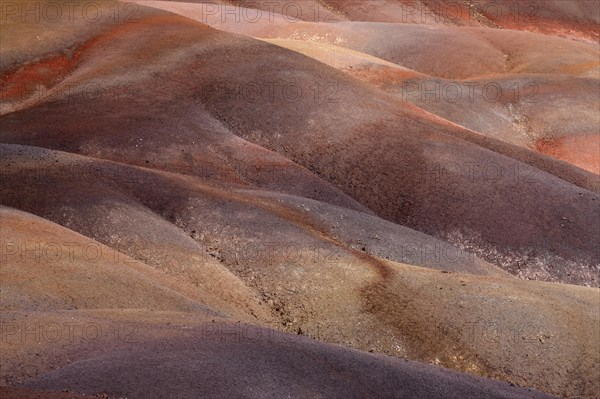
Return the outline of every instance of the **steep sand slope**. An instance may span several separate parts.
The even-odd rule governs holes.
[[[143,308],[147,307],[167,310],[210,312],[210,309],[159,284],[164,278],[147,266],[64,228],[27,213],[1,206],[3,262],[1,273],[2,283],[2,295],[0,303],[2,310],[44,310],[90,308]]]
[[[466,128],[507,143],[538,151],[565,161],[596,174],[600,175],[600,136],[597,132],[600,121],[597,104],[597,96],[600,80],[592,77],[573,77],[565,74],[537,75],[506,74],[465,81],[434,78],[363,53],[330,44],[300,40],[278,39],[263,39],[268,42],[300,53],[341,70],[355,78],[366,82],[432,113]]]
[[[228,164],[245,158],[241,155],[228,156],[244,149],[245,140],[261,146],[310,169],[319,176],[306,181],[285,179],[279,188],[267,183],[265,187],[357,209],[362,209],[339,189],[381,216],[425,233],[468,246],[485,258],[513,272],[539,264],[550,272],[550,278],[583,283],[585,278],[564,279],[566,262],[576,262],[594,273],[600,233],[592,215],[597,215],[597,194],[575,186],[545,172],[481,147],[478,135],[390,97],[313,60],[269,44],[216,31],[184,19],[151,16],[134,24],[126,24],[94,42],[83,54],[78,69],[64,82],[81,87],[93,76],[115,85],[92,96],[69,96],[60,91],[35,107],[2,116],[2,141],[66,150],[130,163],[164,167],[170,171],[194,173],[194,166],[208,156],[209,163],[228,158]],[[272,82],[289,82],[303,95],[290,101],[289,93],[276,90],[273,97],[261,95],[248,99],[213,86],[222,80],[232,87],[244,87],[251,78],[262,89]],[[594,177],[527,152],[520,159],[562,177],[579,176],[574,181],[591,188]],[[162,41],[146,41],[159,27],[170,26]],[[487,146],[513,155],[519,150],[488,141]],[[116,57],[124,61],[118,72],[108,68]],[[216,120],[224,127],[216,131],[201,127]],[[136,96],[116,83],[124,80],[135,89]],[[310,88],[316,83],[323,89],[316,99]],[[338,92],[331,94],[323,90],[334,81]],[[367,105],[358,100],[367,94],[373,99]],[[166,60],[178,59],[177,65],[166,68]],[[490,208],[480,206],[493,199],[498,205]],[[215,157],[211,148],[228,147]],[[239,74],[240,59],[244,59],[244,74]],[[164,45],[177,39],[178,48]],[[357,161],[363,164],[364,170],[353,168]],[[155,62],[149,65],[145,60],[150,56]],[[322,190],[311,183],[321,181]]]
[[[7,184],[2,190],[2,202],[40,215],[138,258],[163,269],[170,268],[164,259],[172,248],[177,252],[194,254],[202,263],[211,248],[197,244],[210,244],[209,240],[221,241],[227,246],[219,250],[234,257],[236,245],[244,255],[242,238],[256,244],[281,241],[289,245],[295,242],[299,245],[313,236],[320,240],[330,236],[348,245],[376,251],[393,260],[441,270],[479,274],[510,276],[501,270],[440,240],[367,214],[299,197],[206,182],[201,179],[37,148],[2,144],[2,178]],[[174,271],[179,275],[186,272],[182,265]],[[253,256],[270,256],[257,251]],[[299,235],[298,227],[309,231]],[[288,231],[283,236],[275,228]],[[445,251],[447,256],[436,256]],[[53,195],[43,195],[53,190]]]
[[[579,125],[568,121],[556,95],[569,93],[566,104],[594,105],[593,93],[585,91],[597,68],[590,45],[521,32],[493,32],[483,29],[369,23],[317,24],[297,21],[300,31],[272,42],[295,47],[310,58],[268,42],[222,32],[187,18],[135,5],[135,20],[117,19],[91,28],[84,21],[49,26],[9,25],[9,61],[1,64],[3,101],[0,123],[1,308],[1,383],[35,388],[23,396],[68,389],[84,393],[146,398],[172,396],[297,397],[545,397],[534,392],[481,378],[490,377],[566,397],[594,397],[599,389],[600,291],[596,288],[531,280],[535,279],[598,286],[599,233],[599,176],[529,150],[531,136],[541,152],[574,152],[595,142],[585,134],[594,112],[578,107]],[[471,125],[441,104],[406,102],[395,90],[407,75],[420,82],[461,82],[461,75],[482,83],[501,75],[503,86],[534,76],[548,83],[542,104],[512,104],[532,116],[514,136],[503,105],[476,104],[487,115]],[[411,35],[426,32],[428,45],[413,70],[399,65],[397,50],[411,50]],[[434,41],[445,40],[480,51],[474,63],[461,65],[451,48],[443,49]],[[538,112],[551,119],[554,130],[527,132]],[[368,68],[389,68],[398,80],[373,79]],[[281,28],[290,29],[288,18],[280,15],[271,26],[256,24],[253,29]],[[49,38],[20,51],[23,41],[36,39],[45,28]],[[397,358],[417,360],[481,376],[475,377]],[[332,47],[342,33],[353,40],[346,48]],[[551,48],[573,57],[567,62],[552,56]],[[308,34],[318,42],[289,42]],[[436,51],[451,67],[433,63]],[[565,137],[561,125],[578,131]],[[493,133],[475,131],[487,125]],[[366,73],[349,70],[358,64]]]
[[[550,2],[519,4],[463,4],[382,2],[363,4],[347,2],[322,9],[317,4],[285,2],[275,9],[264,4],[261,10],[214,4],[149,1],[142,4],[176,12],[223,30],[271,39],[272,43],[297,51],[343,70],[360,79],[376,83],[380,87],[435,114],[483,134],[553,156],[595,173],[600,173],[600,143],[597,138],[599,120],[596,104],[600,54],[593,43],[577,43],[559,37],[503,30],[453,28],[456,7],[466,6],[464,18],[476,20],[478,6],[496,14],[485,26],[495,19],[522,17],[519,26],[524,28],[559,11],[569,20],[570,16],[577,22],[594,17],[598,5],[580,3],[576,8]],[[340,23],[340,8],[359,10],[370,16],[367,21],[378,21],[378,8],[389,11],[394,4],[404,14],[419,19],[423,12],[426,24],[397,24],[348,22]],[[292,10],[299,15],[328,15],[328,23],[308,23],[291,17]],[[377,63],[368,53],[388,60],[387,64]],[[350,48],[353,52],[341,51],[339,46]],[[396,63],[401,68],[394,68],[388,61]],[[439,20],[435,12],[443,14]],[[585,83],[577,78],[589,79]]]
[[[155,267],[182,283],[189,282],[230,304],[221,313],[234,316],[246,313],[245,319],[329,342],[428,362],[534,387],[557,394],[592,391],[598,387],[579,370],[593,370],[600,355],[596,349],[598,289],[523,281],[510,277],[489,265],[429,237],[396,226],[372,216],[305,199],[260,191],[227,189],[191,177],[27,147],[3,145],[3,180],[10,188],[2,190],[2,200],[55,221]],[[207,274],[212,258],[218,259],[221,266],[237,275],[256,295],[231,292],[234,282],[215,283],[215,274]],[[65,165],[77,165],[78,176],[66,173]],[[426,268],[385,261],[381,258],[422,265]],[[188,234],[195,250],[182,246]],[[146,207],[160,219],[148,221]],[[157,240],[145,231],[163,231]],[[552,358],[561,357],[562,365],[553,365]],[[25,281],[24,292],[36,291]],[[114,236],[127,238],[124,242],[110,240]],[[99,307],[92,301],[86,306],[92,309]],[[365,236],[359,233],[368,225]],[[76,191],[69,187],[86,188]]]
[[[445,2],[437,0],[321,0],[317,2],[301,0],[283,0],[275,3],[267,0],[251,0],[229,1],[223,0],[221,4],[233,4],[256,8],[264,11],[282,14],[291,20],[292,18],[306,21],[337,22],[348,20],[358,21],[405,23],[432,25],[461,26],[475,26],[493,28],[503,28],[539,32],[566,37],[572,39],[593,42],[600,38],[600,5],[592,0],[530,0],[526,2],[516,2],[509,0],[488,1],[484,0],[468,0]],[[208,15],[215,13],[216,9],[207,5],[204,12]],[[256,18],[255,14],[241,14],[249,19]],[[203,0],[191,0],[186,3],[203,3]]]
[[[128,312],[121,315],[109,312],[79,312],[50,315],[35,313],[5,316],[3,322],[19,324],[25,319],[30,323],[69,323],[74,326],[73,342],[63,338],[50,344],[43,339],[34,351],[27,346],[21,355],[26,367],[33,358],[37,364],[50,361],[65,364],[55,370],[47,369],[40,375],[27,381],[23,385],[45,390],[64,390],[92,394],[101,393],[116,397],[141,398],[156,398],[239,397],[250,398],[311,397],[353,398],[372,397],[459,398],[550,398],[550,396],[531,390],[446,370],[441,368],[320,343],[295,335],[285,334],[253,326],[225,323],[218,319],[189,318],[186,314],[157,312]],[[84,341],[82,331],[88,326],[103,328],[116,324],[121,328],[120,335],[109,333]],[[56,346],[70,358],[51,358]],[[19,343],[18,336],[10,336],[3,344]]]
[[[295,20],[286,15],[267,13],[256,20],[244,18],[245,8],[233,9],[228,17],[226,7],[217,7],[214,13],[206,13],[206,6],[199,4],[183,4],[160,1],[144,1],[139,4],[185,13],[186,18],[192,18],[219,29],[261,38],[306,40],[334,44],[366,53],[420,72],[442,78],[463,79],[498,73],[550,73],[563,71],[564,66],[581,64],[580,74],[592,71],[598,73],[597,45],[591,43],[574,41],[558,37],[519,31],[447,26],[442,24],[429,25],[415,24],[400,24],[354,21],[342,21],[335,23],[316,23]]]
[[[132,397],[159,397],[164,394],[160,389],[175,390],[168,383],[168,374],[160,373],[165,383],[159,386],[135,383],[139,379],[133,378],[129,382],[122,380],[124,385],[114,384],[115,380],[110,371],[107,375],[96,367],[114,370],[125,367],[131,356],[138,360],[134,369],[146,375],[151,365],[139,364],[140,357],[154,356],[153,365],[157,362],[156,354],[163,350],[169,353],[162,362],[167,362],[167,357],[179,364],[178,373],[182,362],[190,362],[189,378],[198,378],[194,364],[200,361],[204,371],[209,370],[210,380],[214,380],[214,376],[227,376],[222,367],[230,368],[232,364],[227,356],[239,356],[244,347],[251,353],[265,353],[262,343],[266,345],[275,358],[268,357],[262,367],[281,367],[281,357],[284,353],[291,354],[293,359],[302,359],[304,355],[273,344],[280,335],[250,326],[241,331],[235,324],[227,328],[220,321],[217,329],[205,327],[211,315],[204,310],[188,316],[157,312],[170,302],[155,303],[147,302],[141,307],[154,311],[148,314],[141,310],[126,310],[121,314],[108,310],[100,312],[64,312],[59,309],[73,309],[72,305],[58,305],[51,308],[45,307],[46,313],[27,313],[4,310],[2,323],[4,334],[2,353],[6,354],[3,364],[3,380],[8,381],[20,380],[28,375],[34,376],[49,369],[59,367],[61,371],[49,373],[47,377],[36,377],[37,382],[27,384],[48,389],[66,389],[90,393],[105,392]],[[475,379],[413,364],[402,366],[402,373],[408,376],[388,386],[372,380],[372,373],[369,378],[374,389],[387,389],[397,392],[400,387],[407,389],[415,395],[430,397],[437,395],[447,396],[447,384],[454,384],[453,379],[458,379],[456,388],[462,397],[480,397],[482,389],[493,397],[520,397],[516,388],[499,394],[508,388],[494,383],[487,383]],[[3,208],[3,237],[10,237],[19,248],[24,244],[14,229],[35,231],[37,236],[28,235],[28,239],[38,239],[37,243],[47,248],[54,243],[56,232],[61,232],[60,238],[66,240],[75,248],[87,243],[72,232],[65,234],[65,229],[18,211]],[[75,286],[78,290],[67,295],[81,308],[87,310],[105,306],[103,297],[98,297],[93,293],[104,293],[104,296],[119,295],[122,299],[127,298],[114,292],[114,285],[123,281],[94,278],[98,284],[94,290],[81,290],[81,283]],[[41,291],[34,279],[19,279],[13,273],[2,277],[2,292],[6,292],[6,287],[16,286],[18,291],[33,293]],[[181,343],[181,329],[165,330],[164,325],[187,323],[183,320],[202,322],[194,335],[198,337],[188,344]],[[199,358],[199,353],[190,353],[188,346],[214,348],[214,344],[204,344],[207,337],[211,338],[221,345],[217,354],[222,364],[199,359],[215,359],[204,351]],[[314,379],[318,377],[319,384],[325,383],[338,392],[340,388],[335,382],[323,377],[323,373],[317,372],[307,381],[301,380],[295,384],[300,390],[315,386]],[[218,384],[200,384],[193,388],[179,389],[179,397],[186,397],[186,392],[193,396],[207,389],[223,393],[223,386]],[[47,295],[58,292],[63,293],[68,284],[63,278],[61,291],[54,289],[51,281],[59,275],[60,270],[50,269],[47,273],[43,290]],[[172,338],[155,342],[139,342],[141,337],[171,336],[178,332],[176,341]],[[314,345],[305,340],[298,343],[296,338],[284,337],[280,341],[293,343],[292,350],[298,350],[298,346]],[[259,378],[249,378],[253,385],[252,392],[256,390],[270,392]],[[25,258],[17,262],[21,269],[37,265],[37,260]],[[410,381],[417,379],[432,378],[442,385],[420,384],[416,385]],[[72,267],[85,267],[85,261],[75,250]],[[335,340],[337,336],[328,330],[318,332],[321,339]],[[354,357],[351,363],[344,362],[337,367],[344,371],[351,364],[352,371],[359,360]],[[395,367],[388,365],[390,359],[379,366],[388,374]],[[224,331],[235,331],[232,343],[222,335]],[[122,256],[123,268],[128,270],[131,260]],[[21,304],[31,303],[32,299],[21,296]],[[86,363],[96,369],[93,373],[86,372]],[[73,378],[73,385],[68,375],[73,372],[82,373]],[[113,355],[107,356],[107,347],[115,347]],[[263,342],[252,337],[269,337],[268,341]],[[146,313],[155,321],[148,325]],[[157,294],[138,294],[142,297],[147,298]],[[290,390],[288,384],[274,384]],[[5,258],[13,258],[16,254],[5,254]],[[377,362],[371,360],[368,367],[373,367]],[[469,388],[461,387],[467,379],[468,383]],[[70,325],[68,335],[63,328]],[[235,386],[229,389],[249,389]],[[296,373],[298,379],[298,366],[294,366]],[[13,310],[23,308],[12,305]],[[170,342],[178,342],[174,347]],[[12,353],[20,353],[14,358]],[[62,367],[72,363],[62,371]],[[214,323],[215,313],[210,324]],[[136,304],[129,301],[129,306]],[[269,386],[273,389],[273,381]],[[81,358],[83,363],[76,361]],[[317,348],[322,351],[322,345]],[[251,357],[255,363],[256,357]]]

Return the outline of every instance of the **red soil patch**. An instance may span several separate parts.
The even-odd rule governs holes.
[[[63,80],[78,67],[84,53],[94,46],[114,40],[127,33],[152,26],[163,26],[175,23],[179,25],[190,25],[200,29],[203,25],[172,15],[151,15],[123,24],[114,29],[93,38],[71,51],[72,53],[49,56],[42,60],[36,60],[6,73],[0,77],[0,98],[4,101],[21,101],[33,95],[43,86],[48,89],[59,83]]]
[[[43,85],[47,88],[56,84],[66,77],[77,65],[79,53],[71,57],[67,55],[61,55],[50,58],[23,66],[0,77],[1,95],[3,100],[20,100],[34,92],[39,85]]]
[[[581,168],[596,174],[600,174],[600,135],[595,134],[580,136],[568,136],[555,139],[549,138],[538,140],[535,145],[537,150],[545,154],[562,160],[568,162]]]

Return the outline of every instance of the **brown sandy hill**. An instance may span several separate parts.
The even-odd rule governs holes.
[[[584,89],[594,81],[596,49],[589,44],[525,32],[405,24],[293,22],[280,15],[269,25],[232,24],[226,28],[248,35],[252,30],[283,38],[268,42],[217,30],[197,21],[136,5],[136,18],[88,27],[83,20],[49,29],[49,38],[19,52],[18,47],[49,27],[11,26],[19,35],[8,35],[10,61],[1,65],[4,102],[0,119],[0,165],[2,216],[2,334],[1,383],[45,390],[147,397],[217,395],[250,397],[325,396],[417,397],[535,397],[536,393],[479,377],[498,379],[566,397],[593,397],[598,391],[599,290],[598,285],[599,193],[598,176],[534,151],[501,119],[529,115],[522,128],[536,129],[539,151],[568,158],[591,142],[570,142],[591,133],[593,93]],[[470,125],[450,109],[402,101],[393,88],[408,76],[425,81],[497,80],[508,86],[518,79],[541,78],[548,88],[537,105],[519,103],[516,116],[501,107],[476,103],[483,119]],[[280,337],[284,344],[244,337],[227,342],[227,333],[207,334],[213,321],[229,331],[244,322],[259,334]],[[57,261],[51,254],[65,242],[110,253],[92,261],[89,252]],[[377,81],[347,70],[355,66],[393,70],[399,80]],[[53,341],[54,324],[62,328],[83,324],[85,339]],[[428,44],[411,69],[400,65],[403,51],[417,51],[416,33],[422,33]],[[459,63],[462,52],[440,46],[441,40],[476,51],[476,58]],[[412,359],[478,375],[459,374],[398,359]],[[10,97],[26,82],[35,83],[35,95],[25,89],[23,100]],[[303,55],[277,45],[300,39]],[[569,122],[567,108],[575,103],[580,124]],[[42,263],[30,250],[42,246]],[[571,58],[565,61],[554,56],[559,51]],[[186,5],[175,5],[197,19]],[[334,48],[338,52],[329,58],[322,54]]]
[[[50,344],[43,339],[35,350],[26,345],[22,357],[23,367],[44,362],[54,362],[54,370],[48,368],[36,377],[28,379],[17,392],[34,396],[40,390],[67,390],[92,395],[100,393],[116,397],[139,398],[161,398],[165,396],[183,398],[242,397],[255,398],[291,396],[296,397],[353,397],[480,398],[551,398],[545,394],[529,389],[446,370],[441,368],[316,342],[297,335],[284,334],[254,326],[225,323],[218,319],[191,318],[182,313],[148,312],[129,312],[121,314],[106,311],[86,312],[77,311],[52,315],[39,313],[15,314],[2,320],[7,323],[68,323],[74,326],[73,342],[63,337]],[[93,326],[107,333],[84,341],[85,329]],[[110,332],[107,327],[117,324],[122,328],[120,336]],[[52,358],[57,346],[67,357]],[[3,345],[21,341],[11,336]],[[64,393],[62,397],[78,397]],[[16,389],[0,388],[10,392]]]
[[[246,319],[329,342],[419,360],[526,385],[557,394],[592,391],[597,388],[581,369],[593,370],[599,355],[595,349],[597,289],[574,286],[523,281],[510,277],[491,266],[456,249],[448,253],[438,247],[442,243],[424,235],[404,229],[370,215],[296,197],[261,191],[226,189],[194,177],[156,171],[40,149],[3,145],[3,180],[12,188],[3,190],[2,197],[6,203],[20,206],[97,240],[164,272],[170,279],[179,278],[182,293],[189,282],[230,305],[217,308],[230,315],[247,314]],[[213,256],[223,269],[235,274],[256,295],[231,293],[232,279],[215,284],[215,274],[208,274]],[[76,164],[79,175],[68,175],[64,166]],[[551,360],[557,356],[564,360],[562,366],[553,366]],[[21,291],[37,291],[26,280]],[[111,241],[113,236],[128,237],[126,241]],[[409,266],[398,262],[410,262],[428,268]],[[86,305],[90,310],[98,307],[93,300]],[[384,262],[381,258],[393,259],[397,262]],[[187,235],[192,236],[184,247]]]
[[[242,155],[230,155],[244,150],[244,140],[267,149],[256,149],[258,155],[270,150],[311,170],[307,181],[284,179],[278,188],[267,182],[261,186],[340,205],[362,209],[339,189],[385,218],[434,236],[468,246],[487,260],[514,272],[540,262],[554,280],[566,274],[564,265],[571,261],[593,269],[598,253],[598,227],[591,216],[597,214],[597,195],[528,165],[474,144],[483,144],[563,177],[578,176],[574,181],[590,181],[594,178],[555,162],[487,140],[415,108],[410,107],[310,59],[272,45],[219,32],[186,20],[180,25],[177,18],[149,16],[145,25],[142,21],[113,30],[108,39],[100,39],[83,54],[80,66],[66,81],[83,86],[93,76],[112,83],[123,79],[133,85],[137,94],[119,92],[119,85],[82,98],[59,92],[34,107],[2,116],[2,141],[66,150],[109,159],[194,174],[194,164],[229,159],[225,164],[244,159]],[[249,103],[246,98],[213,88],[215,80],[244,86],[251,77],[262,87],[273,81],[292,82],[304,95],[292,101],[279,91],[274,97],[259,96]],[[338,91],[333,101],[312,95],[310,87],[316,83],[337,82]],[[159,24],[172,26],[161,41],[147,41]],[[112,60],[101,55],[108,53],[125,61],[119,71],[107,69]],[[179,59],[177,66],[168,68],[159,59]],[[244,59],[245,76],[239,73],[239,59]],[[372,99],[367,105],[358,100],[367,93]],[[492,207],[480,207],[492,199],[499,205]],[[468,165],[476,165],[480,169],[472,175]],[[584,282],[586,278],[574,277],[565,281]],[[172,40],[178,40],[178,47],[165,47]],[[153,57],[154,63],[148,65],[143,57]],[[222,127],[215,131],[206,123]],[[353,167],[359,160],[362,170]],[[191,46],[184,52],[184,42]],[[137,53],[127,50],[133,45]]]

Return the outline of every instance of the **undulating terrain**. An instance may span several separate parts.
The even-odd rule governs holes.
[[[0,398],[457,398],[600,398],[600,2],[593,0],[432,0],[56,1],[2,1],[0,5]]]

